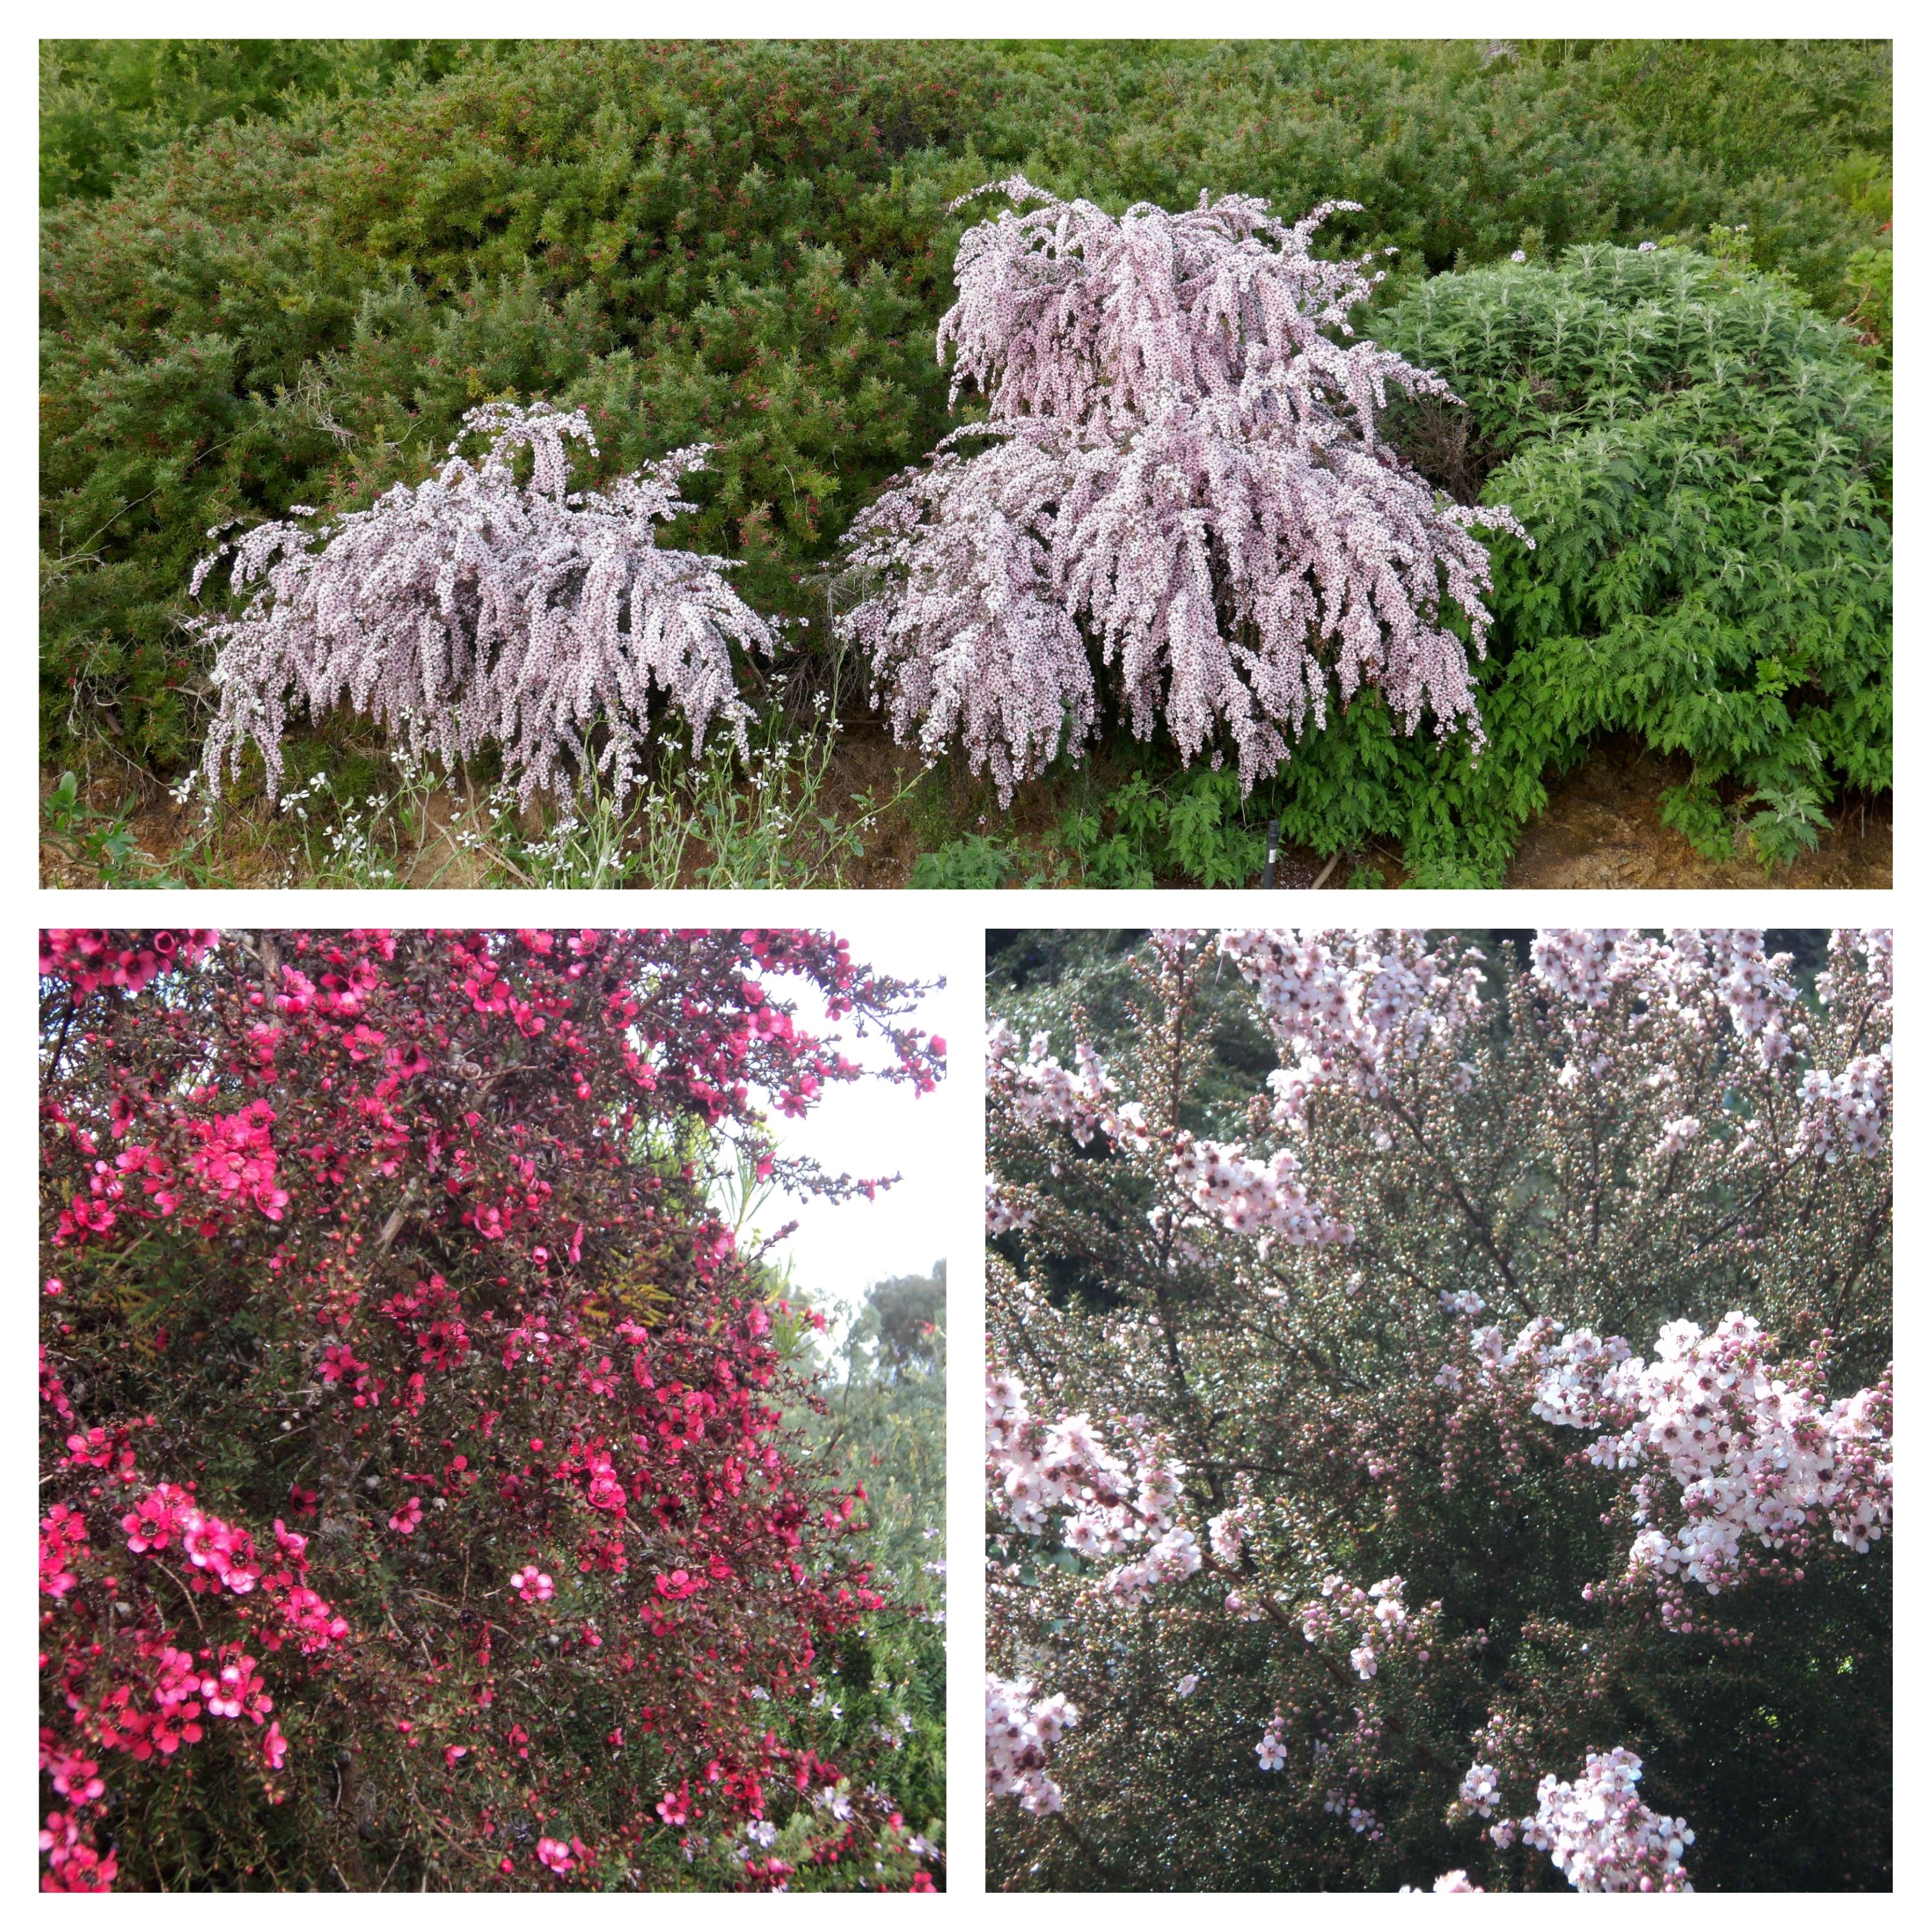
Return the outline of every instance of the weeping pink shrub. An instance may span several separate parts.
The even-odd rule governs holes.
[[[774,634],[725,581],[728,561],[656,546],[655,526],[688,508],[676,493],[680,477],[704,466],[706,446],[677,449],[600,492],[569,490],[566,437],[597,449],[587,418],[539,402],[488,404],[469,412],[442,472],[413,488],[398,484],[367,511],[347,512],[326,524],[266,523],[200,563],[190,586],[196,594],[222,555],[232,550],[232,584],[254,594],[238,614],[192,620],[218,647],[212,674],[220,705],[203,748],[203,772],[215,793],[250,740],[262,751],[272,796],[283,778],[280,742],[292,701],[317,716],[343,702],[377,721],[410,759],[454,767],[493,742],[521,798],[588,769],[592,729],[607,728],[596,768],[613,776],[621,800],[647,735],[653,683],[688,726],[697,751],[714,722],[733,732],[742,752],[750,712],[734,684],[731,646],[772,654]],[[472,436],[489,437],[488,454],[475,466],[457,453]],[[526,445],[533,459],[528,484],[517,481],[514,453]]]
[[[1076,757],[1097,733],[1091,643],[1097,641],[1136,735],[1146,739],[1162,715],[1186,761],[1226,730],[1246,788],[1285,760],[1310,719],[1324,727],[1331,679],[1345,706],[1364,686],[1379,688],[1406,732],[1432,711],[1440,734],[1461,723],[1481,746],[1466,644],[1445,621],[1445,602],[1461,611],[1478,656],[1488,627],[1489,558],[1475,527],[1526,533],[1508,511],[1445,502],[1378,435],[1389,388],[1456,400],[1440,379],[1369,343],[1336,344],[1382,273],[1311,256],[1309,242],[1328,214],[1358,204],[1325,202],[1291,228],[1257,197],[1231,194],[1179,214],[1140,203],[1118,220],[1084,200],[1064,203],[1014,176],[996,191],[1046,206],[979,224],[963,237],[955,268],[959,298],[939,326],[939,354],[955,350],[954,398],[970,382],[986,398],[990,418],[947,436],[926,469],[903,474],[852,526],[846,556],[870,587],[840,628],[868,653],[899,739],[916,736],[929,757],[960,736],[976,772],[989,766],[1004,800],[1066,746]]]

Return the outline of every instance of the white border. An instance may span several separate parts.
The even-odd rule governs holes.
[[[974,1700],[983,1623],[970,1555],[980,1542],[982,1072],[973,1017],[986,927],[1261,923],[1454,926],[1892,924],[1898,933],[1899,1172],[1916,1179],[1928,1150],[1918,1083],[1931,977],[1918,776],[1909,766],[1894,806],[1895,889],[1891,894],[1774,891],[1420,892],[1377,896],[1294,892],[622,893],[45,892],[37,886],[38,761],[26,745],[36,710],[29,371],[33,364],[34,34],[257,34],[322,28],[338,34],[588,34],[1124,35],[1280,34],[1307,28],[1276,4],[1208,4],[1181,15],[1129,3],[984,4],[959,16],[870,4],[555,4],[533,23],[526,5],[384,4],[345,0],[323,16],[277,16],[230,1],[136,6],[82,3],[34,9],[9,22],[0,80],[12,111],[0,123],[9,154],[6,269],[15,284],[5,310],[16,460],[0,522],[16,615],[4,678],[0,782],[17,832],[0,855],[0,1212],[24,1243],[35,1217],[32,970],[26,949],[40,923],[500,926],[559,920],[587,926],[757,924],[878,929],[898,916],[951,933],[958,961],[946,1102],[960,1197],[941,1234],[953,1287],[948,1526],[952,1558],[948,1895],[905,1907],[857,1905],[844,1896],[764,1901],[692,1895],[674,1907],[724,1924],[754,1914],[830,1924],[835,1914],[918,1911],[921,1924],[980,1922],[984,1842]],[[1901,112],[1894,164],[1907,213],[1901,265],[1900,524],[1920,531],[1921,258],[1915,239],[1924,172],[1924,34],[1904,8],[1687,4],[1428,6],[1370,0],[1320,22],[1360,38],[1421,34],[1869,33],[1896,38]],[[1913,1628],[1928,1567],[1917,1488],[1923,1458],[1917,1377],[1927,1322],[1916,1288],[1928,1251],[1925,1190],[1906,1187],[1897,1211],[1902,1377],[1900,1602]],[[1899,1918],[1898,1899],[1932,1895],[1914,1826],[1930,1792],[1918,1729],[1928,1714],[1924,1652],[1908,1642],[1898,1652],[1897,1817],[1904,1823],[1896,1894],[1862,1900],[1858,1910],[1884,1922]],[[22,1588],[9,1605],[6,1792],[16,1832],[36,1797],[28,1760],[27,1598]],[[1213,1910],[1232,1923],[1276,1925],[1284,1910],[1322,1921],[1377,1921],[1425,1909],[1389,1896],[1217,1897]],[[1685,1912],[1706,1922],[1762,1922],[1816,1905],[1760,1894],[1604,1909]],[[1135,1916],[1139,1900],[1028,1895],[998,1906],[1040,1927]],[[78,1909],[106,1916],[259,1911],[253,1899],[128,1896]],[[14,1270],[8,1355],[23,1379],[34,1318],[34,1270]],[[1898,575],[1904,637],[1918,645],[1925,544],[1900,544]],[[478,1894],[434,1901],[438,1918],[528,1916],[527,1898]],[[1908,646],[1898,659],[1897,715],[1915,721],[1927,711],[1923,652]],[[33,1404],[23,1399],[8,1414],[9,1467],[24,1470],[32,1454]],[[6,1490],[6,1547],[26,1548],[31,1492],[19,1484]],[[22,1835],[9,1874],[20,1895],[31,1893],[38,1862]],[[594,1915],[638,1907],[572,1898],[539,1909]],[[1464,1909],[1523,1916],[1546,1902],[1519,1898]],[[34,1894],[38,1916],[66,1918],[76,1908]],[[277,1908],[326,1914],[348,1902],[314,1900]],[[373,1896],[350,1909],[389,1914],[400,1902]]]

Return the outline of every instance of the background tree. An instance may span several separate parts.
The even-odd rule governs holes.
[[[1838,934],[1814,981],[1752,933],[1545,934],[1478,950],[1414,934],[1159,934],[1136,956],[1132,995],[1105,1035],[1062,1007],[1054,1032],[1078,1049],[1063,1067],[1044,1029],[1030,1052],[996,1025],[990,1105],[989,1776],[992,1871],[1004,1885],[1209,1888],[1548,1885],[1850,1888],[1889,1882],[1889,935]],[[1276,1070],[1238,1076],[1237,1009]],[[1844,1804],[1821,1818],[1810,1795],[1827,1786]]]
[[[888,1790],[895,1754],[850,1734],[842,1764],[813,1703],[823,1658],[887,1604],[853,1544],[866,1523],[862,1490],[785,1420],[814,1400],[806,1324],[710,1204],[716,1168],[741,1162],[799,1190],[847,1196],[878,1186],[781,1154],[766,1109],[801,1113],[830,1082],[878,1076],[932,1086],[939,1054],[903,1017],[916,989],[862,967],[830,936],[755,929],[718,932],[52,932],[43,944],[42,1752],[50,1888],[431,1888],[930,1885]],[[794,1022],[787,980],[812,988],[843,1029],[819,1038]]]
[[[872,1285],[858,1307],[815,1342],[823,1396],[808,1424],[808,1441],[827,1466],[856,1477],[866,1488],[868,1528],[859,1545],[887,1603],[841,1643],[827,1666],[820,1709],[830,1718],[834,1758],[850,1736],[847,1755],[874,1757],[886,1747],[889,1786],[905,1816],[929,1837],[938,1837],[945,1816],[946,1579],[946,1264],[940,1261],[927,1276],[896,1277]]]

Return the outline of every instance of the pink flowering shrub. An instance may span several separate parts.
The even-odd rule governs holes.
[[[1552,932],[1480,947],[1421,932],[1154,932],[1130,968],[1082,970],[1111,1016],[1102,1029],[1052,991],[994,996],[988,1054],[988,1859],[994,1883],[1021,1887],[1653,1890],[1882,1888],[1889,1882],[1891,940],[1883,932],[1803,936],[1806,966],[1750,931]],[[1047,1700],[1079,1716],[1036,1739],[1028,1714]]]
[[[220,701],[203,748],[202,772],[214,793],[250,741],[262,753],[272,797],[282,782],[281,740],[293,705],[316,717],[341,704],[375,719],[410,760],[436,758],[449,770],[494,744],[524,802],[540,788],[574,784],[592,766],[610,776],[621,800],[650,734],[653,687],[688,726],[697,751],[714,722],[734,734],[742,752],[750,711],[734,686],[732,647],[771,654],[773,633],[726,583],[724,560],[658,547],[655,527],[689,508],[676,494],[681,475],[704,467],[704,446],[675,451],[602,492],[570,490],[566,438],[597,449],[587,417],[538,401],[526,406],[494,402],[470,410],[440,473],[412,488],[398,482],[366,511],[344,512],[328,524],[268,522],[202,561],[193,578],[195,592],[230,548],[232,587],[253,594],[238,614],[192,620],[217,650],[212,675]],[[488,440],[480,463],[458,454],[475,436]],[[528,448],[530,480],[518,481],[514,458]]]
[[[1372,686],[1408,734],[1432,712],[1439,736],[1460,726],[1481,746],[1468,654],[1484,652],[1490,568],[1478,527],[1524,534],[1507,509],[1453,504],[1396,457],[1378,426],[1390,392],[1455,401],[1439,379],[1353,335],[1348,318],[1382,278],[1370,258],[1333,263],[1309,252],[1327,215],[1358,204],[1328,202],[1289,226],[1256,196],[1228,194],[1178,214],[1142,202],[1116,219],[1084,200],[1064,203],[1017,176],[983,190],[1045,206],[981,223],[965,234],[955,266],[959,298],[939,326],[939,352],[954,352],[953,398],[976,387],[988,416],[944,440],[926,469],[902,476],[851,526],[847,562],[869,588],[842,628],[868,655],[897,735],[934,756],[957,739],[975,771],[989,767],[1003,800],[1064,749],[1077,759],[1114,707],[1143,740],[1163,722],[1185,760],[1232,744],[1244,790],[1288,758],[1292,740]],[[1103,696],[1094,676],[1096,652],[1114,683]]]
[[[195,953],[124,935],[49,933],[42,944],[40,1571],[43,1885],[51,1890],[902,1887],[930,1880],[886,1784],[889,1749],[847,1738],[833,1759],[819,1695],[821,1659],[892,1606],[850,1550],[866,1492],[802,1447],[794,1418],[820,1398],[797,1368],[800,1319],[707,1204],[714,1162],[735,1157],[834,1198],[875,1186],[781,1156],[765,1125],[772,1109],[866,1077],[934,1084],[943,1049],[902,1021],[908,988],[864,968],[829,935],[754,928],[736,932],[256,932],[196,934]],[[796,1019],[787,982],[811,986],[839,1024],[821,1035]]]

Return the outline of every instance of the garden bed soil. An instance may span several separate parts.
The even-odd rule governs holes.
[[[1771,877],[1747,852],[1723,863],[1706,859],[1658,818],[1658,800],[1665,787],[1683,783],[1690,774],[1688,760],[1646,752],[1632,740],[1618,739],[1594,748],[1583,766],[1550,785],[1548,808],[1526,830],[1506,878],[1510,888],[1764,888],[1886,890],[1892,884],[1892,800],[1888,792],[1875,800],[1857,796],[1842,801],[1815,850],[1802,855],[1788,870]]]

